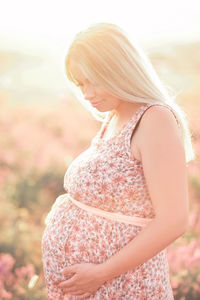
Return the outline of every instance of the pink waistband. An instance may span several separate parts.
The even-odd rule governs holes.
[[[128,224],[132,224],[134,225],[143,227],[153,220],[152,218],[143,218],[134,216],[130,216],[106,211],[90,206],[87,205],[81,202],[76,200],[67,193],[68,198],[77,206],[87,211],[103,217],[116,221],[122,222]]]

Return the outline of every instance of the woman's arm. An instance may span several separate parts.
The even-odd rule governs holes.
[[[143,169],[148,189],[156,215],[155,219],[144,228],[140,232],[136,237],[118,252],[106,261],[99,265],[100,274],[106,279],[110,279],[135,268],[157,254],[185,232],[187,230],[189,215],[188,190],[187,181],[187,168],[183,143],[176,120],[173,115],[168,109],[161,106],[155,106],[146,111],[139,124],[140,128],[141,138],[139,142],[139,148],[142,159]]]

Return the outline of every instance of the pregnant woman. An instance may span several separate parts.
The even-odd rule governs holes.
[[[174,299],[170,281],[166,247],[186,232],[188,224],[188,207],[187,162],[195,158],[185,115],[163,86],[152,66],[142,50],[135,44],[130,42],[125,32],[116,25],[109,23],[97,23],[78,33],[69,48],[65,62],[67,77],[84,98],[84,106],[91,111],[94,117],[102,122],[102,126],[87,149],[72,161],[64,176],[64,188],[67,193],[58,196],[48,215],[42,241],[43,263],[48,300],[80,299],[113,300],[129,299],[138,300],[170,300]],[[81,129],[84,125],[77,120]]]

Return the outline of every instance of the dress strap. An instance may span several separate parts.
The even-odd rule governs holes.
[[[105,131],[106,130],[108,125],[112,118],[113,114],[112,112],[110,113],[109,113],[106,119],[103,123],[99,131],[99,136],[100,138],[104,135]]]
[[[137,115],[141,110],[142,109],[148,105],[149,104],[145,104],[141,106],[140,107],[135,113],[124,125],[118,133],[113,136],[113,138],[109,138],[108,140],[112,140],[114,138],[123,136],[127,129],[130,125],[130,123],[131,125],[133,118],[134,120]],[[111,112],[108,117],[104,124],[103,124],[101,129],[100,132],[99,137],[100,135],[100,139],[105,139],[105,132],[114,115],[114,112]]]
[[[151,107],[156,105],[160,105],[168,108],[173,114],[175,118],[180,129],[181,131],[181,128],[180,123],[173,109],[169,105],[160,103],[148,103],[140,108],[138,112],[138,114],[137,112],[132,120],[131,118],[129,125],[126,130],[125,139],[125,146],[126,150],[130,157],[132,156],[131,149],[131,138],[142,117],[145,112],[146,111]]]
[[[98,143],[99,139],[100,140],[104,133],[107,127],[109,122],[110,122],[112,115],[112,113],[111,113],[109,114],[108,114],[104,121],[101,124],[100,128],[96,134],[92,139],[91,141],[91,145],[94,144]]]

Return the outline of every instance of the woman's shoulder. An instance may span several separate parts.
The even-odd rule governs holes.
[[[177,222],[182,226],[185,215],[186,207],[183,200],[185,199],[185,204],[187,201],[187,195],[186,191],[187,183],[187,176],[186,159],[184,147],[178,125],[173,113],[167,106],[156,105],[150,107],[143,115],[141,121],[139,146],[143,169],[144,174],[147,185],[157,217],[164,222],[170,217],[173,222],[173,219],[177,214]]]
[[[167,105],[163,104],[156,104],[148,107],[147,108],[144,113],[142,117],[140,127],[144,129],[149,130],[151,127],[151,130],[155,129],[155,133],[158,132],[158,133],[163,131],[164,130],[171,132],[172,128],[173,128],[175,132],[179,133],[179,123],[175,113],[172,108]]]
[[[159,155],[159,147],[164,146],[166,151],[167,151],[170,146],[174,145],[181,143],[183,147],[183,142],[180,129],[176,118],[172,111],[168,106],[162,105],[152,105],[146,110],[141,119],[139,125],[140,129],[139,130],[140,132],[137,145],[141,156],[145,154],[146,152],[150,153],[150,148],[154,149],[154,151],[157,149]]]

